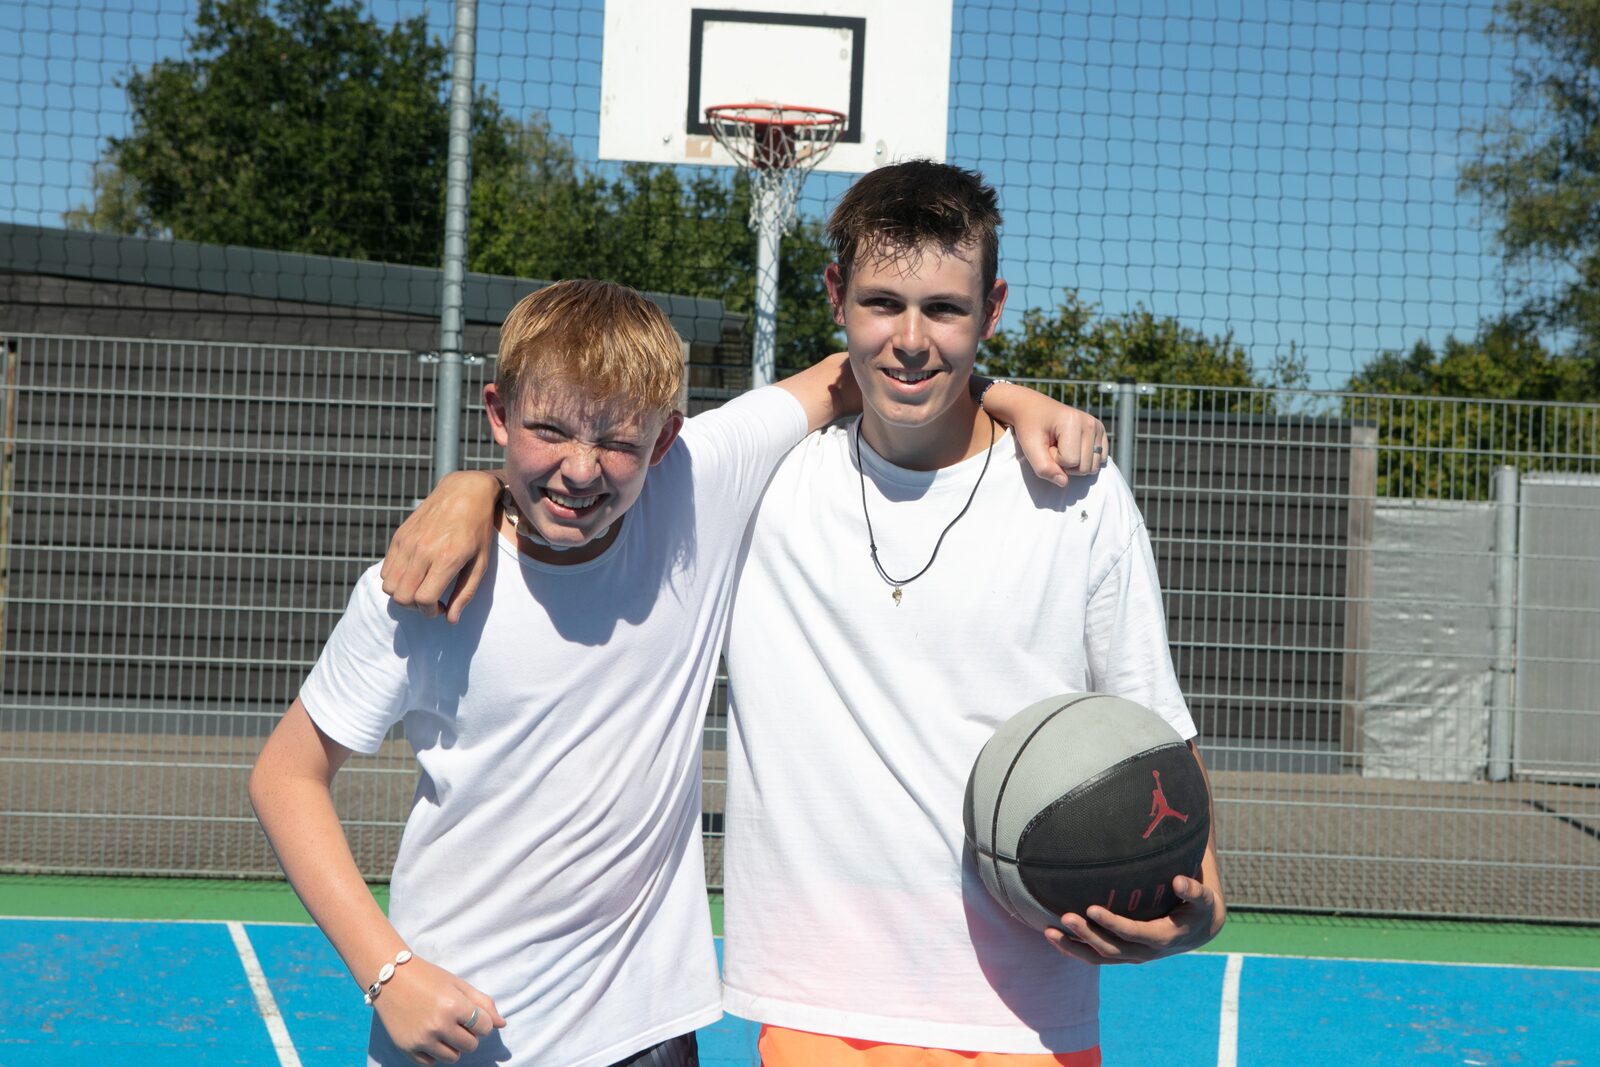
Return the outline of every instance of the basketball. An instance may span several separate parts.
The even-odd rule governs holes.
[[[1084,914],[1091,903],[1136,920],[1157,919],[1181,903],[1170,887],[1174,876],[1198,877],[1209,834],[1209,796],[1204,776],[1188,745],[1165,720],[1139,704],[1113,696],[1090,693],[1058,696],[1035,703],[1005,722],[981,750],[969,776],[964,803],[965,833],[985,888],[1013,917],[1038,930],[1058,928],[1062,913]]]

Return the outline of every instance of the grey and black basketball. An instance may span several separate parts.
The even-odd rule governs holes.
[[[1091,693],[1060,696],[1037,702],[1003,724],[980,752],[969,778],[964,805],[965,833],[986,889],[1017,919],[1041,931],[1058,925],[1061,914],[1083,913],[1091,903],[1140,921],[1161,917],[1179,903],[1170,886],[1175,875],[1198,877],[1209,834],[1209,797],[1203,773],[1186,743],[1166,721],[1141,705],[1117,697]]]

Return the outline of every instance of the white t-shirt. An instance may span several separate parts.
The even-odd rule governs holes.
[[[316,724],[353,751],[374,752],[392,724],[403,721],[421,776],[393,871],[389,917],[412,950],[492,996],[509,1023],[461,1062],[477,1064],[603,1065],[720,1017],[700,836],[700,746],[703,715],[717,666],[739,554],[750,514],[780,456],[806,433],[804,411],[786,392],[769,388],[692,420],[662,462],[651,470],[613,545],[591,562],[559,567],[530,560],[503,538],[482,586],[456,626],[394,607],[381,590],[376,566],[365,574],[300,695]],[[369,1063],[410,1065],[374,1018]]]
[[[1146,531],[1127,485],[1113,467],[1061,489],[1033,477],[1008,434],[1001,437],[970,509],[950,530],[926,574],[905,586],[898,606],[870,560],[852,423],[811,436],[784,459],[755,518],[730,630],[728,658],[734,712],[728,745],[724,1005],[729,1012],[789,1028],[866,1040],[992,1052],[1071,1051],[1098,1043],[1097,970],[1063,956],[989,897],[964,852],[962,805],[967,776],[979,750],[1001,721],[1039,699],[1080,690],[1117,694],[1152,707],[1188,738],[1196,732],[1171,666],[1159,586]],[[884,570],[902,580],[926,564],[942,529],[963,507],[984,463],[983,453],[936,473],[892,467],[863,444],[866,501]]]

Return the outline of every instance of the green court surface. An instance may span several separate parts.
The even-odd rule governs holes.
[[[1235,911],[1221,935],[1205,948],[1207,952],[1356,959],[1551,967],[1595,967],[1600,960],[1600,926],[1568,926],[1356,917]],[[0,916],[309,923],[311,918],[283,882],[11,875],[0,875]],[[710,900],[715,930],[721,933],[721,898],[713,895]],[[387,902],[387,886],[375,885],[371,889],[381,905]]]

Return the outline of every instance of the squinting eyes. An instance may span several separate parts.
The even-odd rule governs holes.
[[[587,442],[576,439],[555,428],[546,426],[534,426],[528,428],[533,435],[546,442],[557,444],[570,441],[611,452],[627,454],[632,454],[640,448],[639,443],[622,440],[611,440],[596,442]]]

